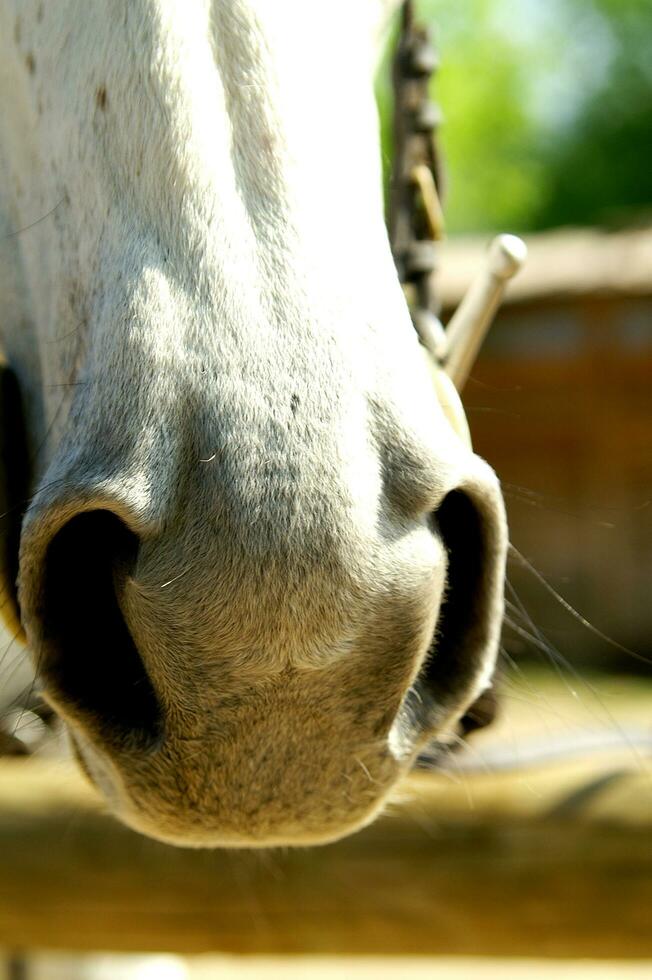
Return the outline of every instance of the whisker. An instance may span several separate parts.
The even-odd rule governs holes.
[[[577,621],[595,636],[622,652],[647,665],[652,665],[652,660],[632,650],[609,636],[596,627],[572,606],[568,601],[564,599],[533,565],[510,543],[509,548],[510,555],[516,558],[533,576],[556,601]]]
[[[79,321],[74,328],[64,334],[58,336],[54,338],[50,339],[46,341],[47,344],[51,344],[58,343],[76,334],[79,329],[86,324],[86,319]]]
[[[21,234],[35,227],[44,221],[54,213],[61,205],[65,200],[65,196],[52,208],[48,212],[29,224],[6,234],[0,240],[8,240]]]
[[[621,735],[623,742],[627,745],[643,771],[647,771],[648,767],[647,760],[643,758],[637,746],[632,742],[627,733],[613,715],[594,686],[576,670],[574,666],[568,661],[535,624],[517,594],[512,584],[507,579],[506,584],[516,601],[516,609],[523,617],[530,628],[534,631],[534,636],[528,629],[512,624],[508,624],[545,653],[574,699],[579,700],[579,693],[568,684],[560,667],[565,667],[580,684],[588,691],[608,722]]]

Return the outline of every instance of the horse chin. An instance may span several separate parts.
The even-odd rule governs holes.
[[[114,760],[75,726],[67,725],[73,753],[82,771],[104,800],[111,813],[126,827],[161,843],[187,848],[257,849],[328,844],[357,832],[374,821],[382,812],[400,777],[410,766],[409,762],[398,763],[385,751],[376,751],[363,758],[355,753],[342,763],[342,779],[333,778],[334,768],[324,763],[325,779],[314,778],[305,759],[288,766],[289,771],[263,781],[262,789],[245,760],[220,783],[217,775],[230,767],[215,759],[215,746],[206,745],[203,753],[202,778],[189,785],[179,767],[170,764],[170,755],[164,750],[160,759],[155,752],[149,760]],[[244,786],[248,774],[252,786]]]
[[[158,824],[137,810],[126,809],[115,811],[115,816],[126,826],[142,835],[164,844],[187,849],[211,849],[256,850],[279,848],[320,846],[333,843],[360,831],[375,821],[386,805],[386,799],[382,799],[372,808],[355,820],[335,826],[325,826],[321,828],[297,828],[288,831],[270,832],[262,836],[233,830],[196,826],[190,820],[185,826]]]

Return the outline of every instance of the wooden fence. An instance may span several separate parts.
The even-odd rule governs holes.
[[[79,775],[62,765],[34,760],[4,759],[0,766],[0,947],[15,950],[40,949],[248,953],[441,954],[635,958],[652,956],[652,778],[629,758],[629,769],[616,759],[549,766],[522,773],[446,777],[423,773],[410,778],[388,814],[367,830],[333,845],[316,849],[258,852],[182,850],[155,843],[127,830],[102,812],[101,804]]]

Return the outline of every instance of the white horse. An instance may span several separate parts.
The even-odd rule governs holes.
[[[32,470],[25,516],[10,459],[4,474],[6,607],[20,617],[46,698],[66,722],[80,762],[121,820],[151,836],[188,846],[259,846],[330,841],[373,820],[424,743],[444,736],[491,681],[501,620],[506,530],[497,478],[452,429],[438,399],[397,279],[383,219],[379,145],[372,81],[385,4],[372,0],[312,4],[291,0],[56,0],[1,0],[0,7],[0,324],[3,350],[21,389]],[[19,420],[15,408],[5,411],[3,439],[13,454]],[[20,529],[19,588],[13,583]]]

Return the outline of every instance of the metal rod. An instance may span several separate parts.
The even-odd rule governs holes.
[[[515,275],[524,263],[527,253],[525,243],[517,236],[504,234],[493,239],[488,252],[486,266],[472,283],[446,328],[447,350],[443,368],[459,391],[467,379],[480,347],[496,312],[509,279]]]

